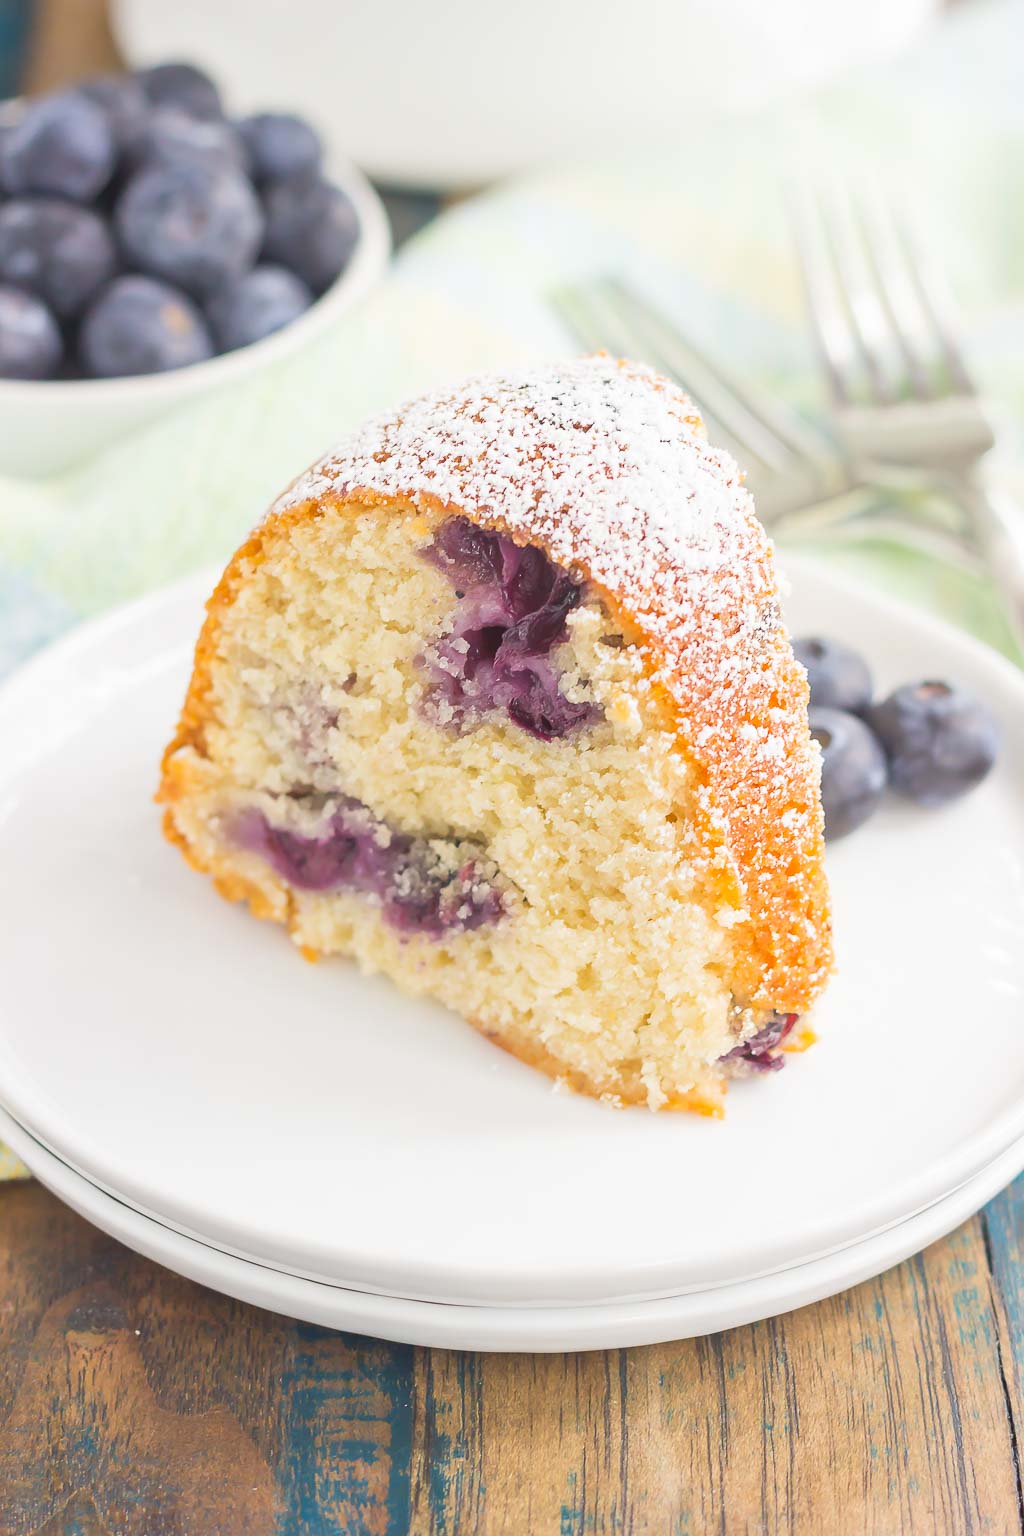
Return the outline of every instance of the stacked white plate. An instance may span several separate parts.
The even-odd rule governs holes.
[[[182,698],[210,573],[79,630],[19,672],[0,695],[0,968],[0,1133],[55,1192],[96,1224],[167,1266],[241,1298],[303,1318],[410,1342],[472,1348],[553,1350],[633,1344],[700,1334],[797,1307],[883,1270],[961,1223],[1024,1166],[1024,678],[994,654],[952,630],[841,582],[820,567],[791,559],[790,629],[831,633],[866,652],[882,689],[912,677],[949,676],[984,695],[1001,719],[1004,737],[999,765],[980,790],[941,813],[888,804],[868,826],[830,851],[840,970],[815,1020],[820,1042],[773,1077],[734,1084],[725,1122],[611,1109],[562,1093],[434,1005],[404,998],[339,961],[305,966],[283,935],[222,902],[161,839],[153,799],[159,757]]]

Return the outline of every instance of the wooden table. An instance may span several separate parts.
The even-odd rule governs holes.
[[[432,1536],[579,1536],[610,1533],[792,1532],[820,1536],[869,1536],[873,1533],[1019,1533],[1024,1527],[1019,1447],[1024,1429],[1024,1179],[953,1235],[875,1281],[786,1317],[693,1342],[568,1356],[476,1355],[390,1345],[279,1318],[217,1295],[158,1268],[93,1230],[34,1183],[0,1185],[0,1536],[388,1536],[408,1532]]]

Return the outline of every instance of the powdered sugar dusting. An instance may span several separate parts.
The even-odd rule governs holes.
[[[733,460],[708,446],[693,402],[648,369],[598,356],[505,376],[482,376],[453,391],[428,394],[402,407],[397,414],[371,420],[296,482],[274,509],[356,486],[421,502],[426,497],[500,521],[510,532],[543,544],[559,564],[582,562],[613,589],[631,575],[645,585],[655,581],[666,562],[694,570],[719,568],[731,556],[731,530],[751,504]]]
[[[700,811],[706,820],[708,864],[751,912],[753,946],[746,996],[784,1012],[803,1010],[826,979],[831,957],[815,753],[806,726],[806,683],[781,627],[772,551],[734,461],[707,443],[697,410],[683,392],[647,368],[598,356],[507,375],[479,377],[456,389],[429,394],[367,424],[299,479],[271,510],[273,515],[328,496],[371,504],[397,497],[427,509],[456,511],[509,534],[516,542],[540,544],[555,562],[598,588],[614,615],[637,629],[652,678],[676,703],[681,745],[698,769]]]

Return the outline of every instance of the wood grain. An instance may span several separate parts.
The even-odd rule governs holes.
[[[0,1536],[399,1536],[458,1536],[462,1533],[814,1533],[842,1536],[1023,1531],[1019,1466],[1024,1356],[1024,1180],[980,1216],[912,1261],[839,1297],[777,1320],[700,1340],[643,1349],[560,1356],[506,1356],[420,1350],[334,1333],[257,1311],[172,1276],[89,1228],[36,1184],[0,1186]]]
[[[1022,1452],[1024,1448],[1024,1179],[1024,1175],[987,1206],[980,1216],[995,1312],[1000,1369],[1008,1420],[1011,1428],[1013,1454],[1017,1477],[1018,1513],[1020,1530],[1024,1532],[1024,1478],[1022,1474]]]
[[[113,37],[107,0],[35,0],[28,56],[25,70],[24,89],[31,94],[60,86],[88,74],[118,69],[122,62]]]
[[[414,1462],[415,1530],[687,1531],[900,1532],[1019,1530],[1018,1480],[999,1360],[999,1334],[991,1297],[981,1221],[976,1220],[909,1263],[834,1300],[770,1322],[697,1341],[603,1355],[530,1358],[433,1356]]]
[[[413,1351],[347,1337],[259,1312],[175,1277],[92,1230],[34,1183],[0,1186],[0,1536],[24,1536],[52,1529],[73,1536],[109,1531],[112,1536],[258,1536],[280,1533],[400,1531],[408,1503]]]

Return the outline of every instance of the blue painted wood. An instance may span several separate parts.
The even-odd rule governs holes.
[[[418,1423],[419,1465],[412,1492],[412,1505],[429,1536],[459,1536],[460,1532],[477,1530],[484,1518],[484,1489],[482,1475],[485,1382],[489,1357],[477,1353],[424,1350],[417,1351],[417,1383],[422,1402],[422,1413]]]
[[[819,1531],[884,1536],[897,1531],[1024,1531],[1019,1472],[1024,1341],[1024,1178],[973,1220],[904,1265],[816,1307],[705,1339],[640,1349],[562,1356],[502,1356],[413,1349],[313,1327],[249,1308],[158,1269],[89,1228],[31,1183],[0,1189],[0,1536],[179,1536],[184,1530],[242,1536],[525,1536],[548,1531],[584,1536],[659,1530],[692,1536],[703,1530]]]
[[[1004,1359],[1008,1382],[1015,1394],[1017,1416],[1021,1418],[1024,1395],[1024,1174],[985,1207],[983,1215],[987,1249],[992,1278],[1002,1304],[1007,1324]]]
[[[0,98],[15,94],[18,88],[26,54],[30,27],[32,6],[29,0],[0,0]]]
[[[281,1536],[388,1536],[408,1530],[413,1419],[413,1349],[297,1323],[297,1340],[279,1388],[286,1418],[278,1476],[284,1502],[278,1529]]]

